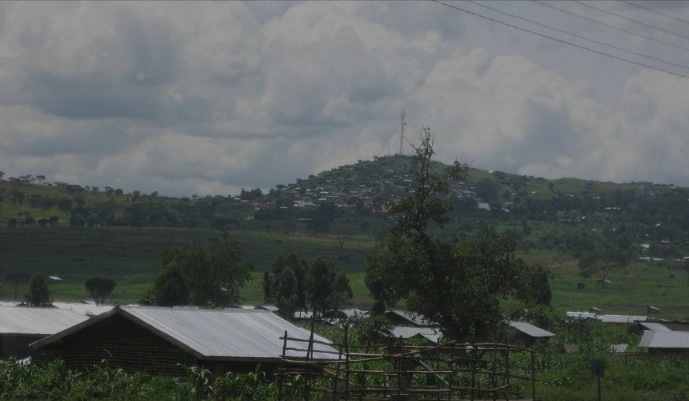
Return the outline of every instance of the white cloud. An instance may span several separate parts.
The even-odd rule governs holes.
[[[619,181],[646,180],[689,185],[687,98],[687,80],[606,58],[428,2],[173,2],[162,8],[157,2],[1,3],[0,48],[0,142],[0,169],[8,175],[43,174],[51,180],[178,195],[235,193],[241,188],[268,188],[335,167],[399,150],[399,113],[407,112],[407,137],[414,141],[422,125],[435,129],[438,158],[446,163],[460,156],[481,168],[555,178],[564,176]],[[491,2],[490,6],[578,32],[659,57],[676,57],[656,46],[531,3]],[[623,4],[601,3],[602,7],[639,18],[650,16]],[[689,5],[671,4],[675,15],[689,14]],[[674,62],[689,62],[689,57],[677,55]],[[562,3],[562,7],[575,10],[577,3]]]

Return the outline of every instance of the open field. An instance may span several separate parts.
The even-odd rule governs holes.
[[[152,283],[160,268],[159,255],[164,247],[191,240],[208,241],[219,237],[219,231],[160,228],[37,228],[18,227],[14,229],[0,228],[0,266],[4,275],[16,269],[30,273],[39,271],[47,275],[57,275],[63,280],[50,282],[51,296],[56,300],[74,301],[89,298],[82,285],[87,278],[98,276],[111,277],[119,284],[108,301],[117,304],[135,303]],[[670,272],[655,262],[633,262],[625,274],[612,274],[609,278],[613,283],[606,288],[596,283],[596,278],[582,279],[578,276],[577,261],[551,252],[532,252],[524,255],[526,261],[548,266],[553,273],[551,284],[553,292],[552,306],[559,312],[570,310],[586,310],[593,305],[609,313],[646,315],[646,306],[651,305],[660,308],[660,316],[668,318],[685,318],[689,316],[689,306],[685,303],[689,288],[686,272],[674,271],[674,278],[670,278]],[[320,255],[334,259],[337,268],[347,272],[354,294],[352,305],[361,308],[370,308],[372,301],[364,284],[364,271],[365,255],[373,248],[374,240],[368,236],[310,236],[267,231],[236,231],[227,233],[229,237],[240,241],[246,252],[245,260],[254,264],[253,279],[241,292],[246,304],[259,305],[263,303],[262,288],[262,276],[278,254],[294,253],[308,259]],[[0,298],[11,301],[14,297],[14,286],[4,281],[0,288]],[[579,280],[586,284],[586,289],[578,290],[576,284]],[[25,287],[18,290],[19,300],[23,299]]]

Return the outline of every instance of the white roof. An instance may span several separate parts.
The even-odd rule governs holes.
[[[555,336],[555,334],[547,331],[531,324],[527,322],[511,321],[510,320],[509,325],[520,332],[524,333],[533,338],[543,338]]]
[[[85,302],[77,303],[57,302],[53,302],[52,305],[60,309],[67,310],[71,310],[87,316],[95,316],[108,311],[115,307],[112,305],[104,305],[98,306],[91,302],[83,301]]]
[[[596,317],[596,313],[592,312],[582,312],[568,311],[565,316],[577,318],[581,319],[594,318]]]
[[[71,311],[54,308],[19,307],[15,306],[4,306],[0,308],[0,334],[13,334],[39,336],[46,336],[54,334],[89,319],[87,316]]]
[[[269,311],[261,309],[246,310],[234,308],[221,310],[183,309],[156,307],[126,307],[117,307],[82,324],[34,343],[36,349],[49,344],[91,325],[117,314],[121,315],[170,342],[193,354],[200,359],[220,359],[229,360],[244,359],[251,360],[270,359],[279,360],[283,352],[283,337],[286,330],[288,337],[304,340],[308,340],[310,335],[308,331],[294,325]],[[314,343],[313,359],[338,359],[337,350],[329,345]],[[299,349],[286,351],[286,357],[306,357],[307,342],[288,342],[288,347]],[[314,334],[314,340],[331,344],[326,338]]]
[[[607,323],[616,323],[629,324],[637,322],[643,322],[647,320],[646,316],[619,315],[618,315],[604,315],[602,316],[596,317],[602,321],[600,322]]]
[[[639,344],[639,347],[646,348],[689,348],[689,332],[677,331],[655,331],[649,330],[644,332]]]
[[[646,322],[639,322],[640,325],[646,329],[654,331],[671,331],[669,328],[660,323]]]
[[[438,330],[426,327],[410,327],[398,326],[393,329],[392,333],[394,337],[399,338],[408,339],[417,336],[421,336],[435,343],[439,343],[442,333]]]

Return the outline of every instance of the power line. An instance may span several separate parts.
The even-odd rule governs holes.
[[[634,22],[643,26],[649,27],[663,32],[675,35],[682,38],[689,39],[689,37],[684,35],[679,34],[672,31],[661,28],[642,22],[611,12],[598,8],[588,4],[586,4],[580,1],[575,1],[575,3],[579,4],[586,7],[596,10],[603,13],[615,16],[619,18]]]
[[[473,4],[493,11],[505,15],[515,18],[549,29],[566,34],[600,45],[612,48],[637,56],[644,57],[655,61],[674,66],[689,70],[689,67],[660,59],[654,57],[624,49],[620,47],[584,37],[577,34],[566,31],[556,28],[509,13],[501,11],[496,9],[476,2],[471,0],[465,0],[468,2]]]
[[[568,11],[554,6],[541,1],[535,0],[530,0],[533,2],[540,5],[554,9],[567,14],[571,15],[602,25],[636,36],[644,38],[648,40],[654,41],[665,45],[689,52],[689,48],[682,47],[674,44],[657,39],[631,31],[620,28],[613,25],[609,24]]]
[[[647,11],[652,13],[684,23],[689,24],[689,21],[685,20],[669,15],[659,12],[631,2],[629,1],[622,0],[620,1],[624,3]]]
[[[503,25],[519,30],[562,43],[584,50],[632,64],[643,67],[667,73],[673,75],[685,78],[689,78],[689,76],[684,75],[642,63],[620,57],[613,55],[589,48],[560,39],[543,34],[524,28],[514,25],[489,17],[473,12],[467,10],[457,6],[449,4],[439,0],[429,0],[431,1],[444,6],[460,11]]]

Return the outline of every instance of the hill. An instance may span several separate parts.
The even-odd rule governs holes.
[[[361,279],[366,254],[394,220],[386,211],[389,204],[405,196],[412,179],[413,158],[398,155],[384,157],[340,167],[275,187],[264,194],[260,189],[245,190],[238,196],[217,196],[173,198],[137,192],[126,193],[116,188],[72,185],[30,176],[0,180],[0,266],[3,271],[41,272],[62,277],[62,281],[54,283],[54,297],[77,299],[84,298],[83,283],[86,278],[98,275],[114,278],[119,284],[112,298],[117,302],[133,302],[152,281],[159,268],[159,254],[163,247],[184,241],[205,241],[225,235],[241,241],[257,272],[265,271],[279,253],[293,252],[306,257],[321,255],[335,259],[338,267]],[[637,262],[637,269],[652,269],[656,286],[665,286],[669,277],[680,274],[689,241],[687,204],[689,192],[686,188],[644,182],[617,184],[567,178],[553,180],[494,171],[470,169],[465,180],[452,188],[451,200],[454,206],[450,222],[437,234],[467,240],[487,226],[508,234],[517,240],[521,255],[530,261],[548,265],[561,280],[564,292],[577,282],[576,259],[596,249],[616,249]],[[260,303],[260,278],[248,290],[250,299]],[[4,299],[13,297],[11,285],[0,286]],[[683,280],[672,283],[678,293]],[[356,281],[360,291],[365,292],[361,281]],[[618,298],[610,303],[625,304]]]

